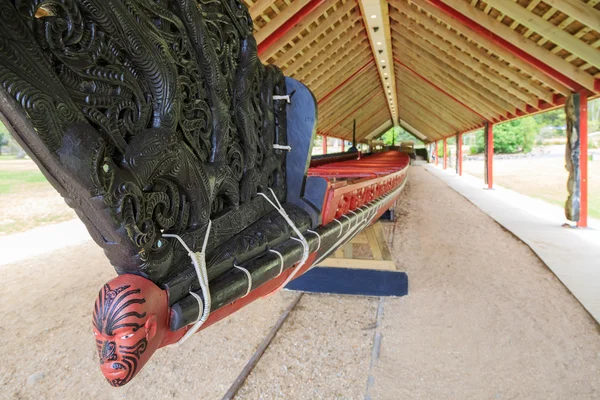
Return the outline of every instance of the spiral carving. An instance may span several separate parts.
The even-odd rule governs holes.
[[[138,273],[160,283],[188,267],[189,261],[181,248],[162,238],[162,233],[178,233],[194,248],[200,247],[209,218],[214,221],[210,244],[214,250],[265,216],[270,210],[256,193],[271,188],[285,201],[285,153],[273,149],[273,143],[286,144],[285,104],[274,104],[272,96],[286,93],[284,77],[275,66],[264,67],[258,58],[251,17],[241,0],[16,0],[0,2],[0,101],[0,109],[27,150],[46,173],[55,178],[52,182],[81,217],[119,273]],[[228,242],[227,248],[246,249],[250,244]],[[238,237],[256,238],[251,234]]]

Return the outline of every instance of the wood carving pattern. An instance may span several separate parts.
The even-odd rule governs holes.
[[[240,0],[7,0],[0,2],[0,111],[20,142],[67,201],[76,210],[119,273],[140,274],[159,284],[188,269],[190,262],[182,248],[162,238],[162,233],[179,233],[194,250],[199,248],[209,219],[213,219],[210,248],[214,249],[234,237],[241,241],[253,235],[237,235],[272,210],[256,193],[272,188],[282,202],[286,200],[285,152],[273,149],[273,144],[287,145],[285,101],[274,101],[272,96],[286,94],[285,81],[279,69],[259,63],[249,12]],[[250,244],[238,243],[227,248],[250,248]]]

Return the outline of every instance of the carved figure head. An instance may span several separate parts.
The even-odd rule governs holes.
[[[140,276],[129,274],[124,274],[113,279],[103,286],[95,303],[93,318],[93,325],[102,373],[112,386],[121,386],[129,382],[141,369],[153,354],[160,346],[168,329],[168,305],[166,292],[162,290],[151,281]]]

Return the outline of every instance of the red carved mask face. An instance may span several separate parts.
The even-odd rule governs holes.
[[[167,329],[167,307],[166,294],[149,280],[135,275],[121,275],[103,286],[96,301],[93,316],[93,325],[102,373],[112,386],[121,386],[129,382],[141,369],[160,345]]]

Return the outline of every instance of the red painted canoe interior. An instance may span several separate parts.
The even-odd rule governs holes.
[[[357,209],[375,199],[393,190],[403,184],[406,178],[410,159],[409,155],[395,150],[391,150],[354,159],[323,164],[309,168],[308,175],[322,178],[326,180],[328,185],[322,212],[322,223],[326,224],[343,215]]]

